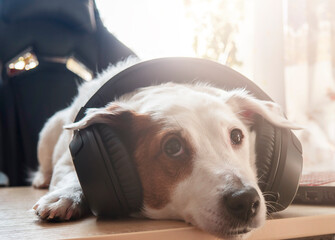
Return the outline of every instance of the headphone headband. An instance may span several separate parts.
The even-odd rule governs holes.
[[[239,73],[224,65],[211,61],[202,59],[182,57],[172,57],[170,58],[162,58],[141,62],[130,67],[119,73],[114,76],[99,89],[91,98],[80,111],[77,116],[75,121],[77,121],[84,117],[85,111],[88,108],[104,107],[108,103],[125,94],[133,91],[139,88],[153,85],[157,85],[168,82],[183,83],[193,83],[200,80],[211,84],[212,86],[228,90],[238,88],[244,88],[262,100],[268,100],[272,101],[273,100],[254,83]]]

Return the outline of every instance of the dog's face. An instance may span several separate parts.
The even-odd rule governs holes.
[[[160,219],[182,219],[198,227],[219,237],[238,238],[263,224],[265,220],[266,212],[265,201],[257,184],[254,148],[255,134],[249,131],[249,127],[252,122],[252,115],[256,112],[274,124],[284,127],[295,127],[282,116],[277,105],[273,103],[254,99],[241,90],[229,92],[203,85],[187,85],[166,84],[158,86],[145,88],[125,96],[102,109],[93,109],[89,111],[84,119],[68,127],[72,129],[79,129],[95,123],[108,123],[119,132],[120,137],[128,148],[133,158],[141,180],[144,195],[142,213],[149,218]]]

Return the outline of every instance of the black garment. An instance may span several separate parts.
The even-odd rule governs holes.
[[[38,135],[46,120],[59,110],[69,105],[77,92],[77,87],[83,80],[74,73],[67,69],[64,63],[59,63],[48,60],[53,57],[61,58],[73,56],[82,63],[95,74],[103,70],[109,65],[135,54],[109,33],[102,23],[93,0],[54,0],[50,1],[40,0],[0,0],[0,70],[2,81],[0,77],[0,170],[9,176],[11,186],[26,185],[28,170],[37,169],[37,147]],[[7,73],[6,64],[19,54],[29,48],[37,55],[39,63],[38,67],[15,76],[10,77]]]

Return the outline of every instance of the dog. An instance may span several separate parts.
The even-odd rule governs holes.
[[[81,120],[73,122],[81,106],[107,81],[115,74],[133,64],[128,62],[110,68],[95,80],[82,84],[78,90],[78,95],[70,106],[58,112],[47,121],[40,134],[38,149],[39,168],[31,184],[36,188],[49,188],[49,192],[38,200],[33,209],[41,220],[64,221],[82,217],[89,213],[73,164],[69,149],[69,144],[75,130],[82,129],[97,123],[104,123],[116,128],[129,140],[132,157],[140,178],[143,190],[143,206],[137,215],[153,219],[180,219],[216,236],[232,239],[241,239],[247,237],[250,232],[262,226],[266,218],[266,204],[261,191],[258,186],[255,163],[255,134],[251,129],[254,114],[259,114],[276,126],[287,128],[296,128],[297,126],[285,118],[279,106],[273,102],[258,100],[243,89],[227,91],[213,87],[205,83],[185,84],[166,83],[161,85],[145,87],[124,95],[102,108],[89,109]]]

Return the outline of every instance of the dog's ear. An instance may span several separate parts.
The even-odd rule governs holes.
[[[252,96],[246,91],[242,89],[238,89],[228,93],[227,103],[232,106],[233,110],[239,115],[244,122],[248,124],[252,124],[255,114],[258,114],[271,123],[279,127],[294,129],[300,129],[302,128],[295,123],[290,121],[285,117],[283,112],[280,106],[274,102],[261,100],[257,99]]]
[[[102,123],[108,125],[122,142],[129,152],[133,152],[135,148],[137,140],[152,126],[151,121],[150,115],[146,114],[141,114],[134,111],[118,103],[119,104],[114,103],[104,108],[92,108],[87,111],[85,117],[79,121],[65,126],[62,128],[69,130],[76,130],[83,129],[90,126],[90,125]]]
[[[120,127],[132,121],[138,114],[121,106],[117,104],[113,104],[103,108],[89,108],[86,112],[86,116],[79,121],[64,126],[63,128],[67,130],[76,130],[85,128],[93,124],[97,123],[101,123],[108,124],[115,127]]]

